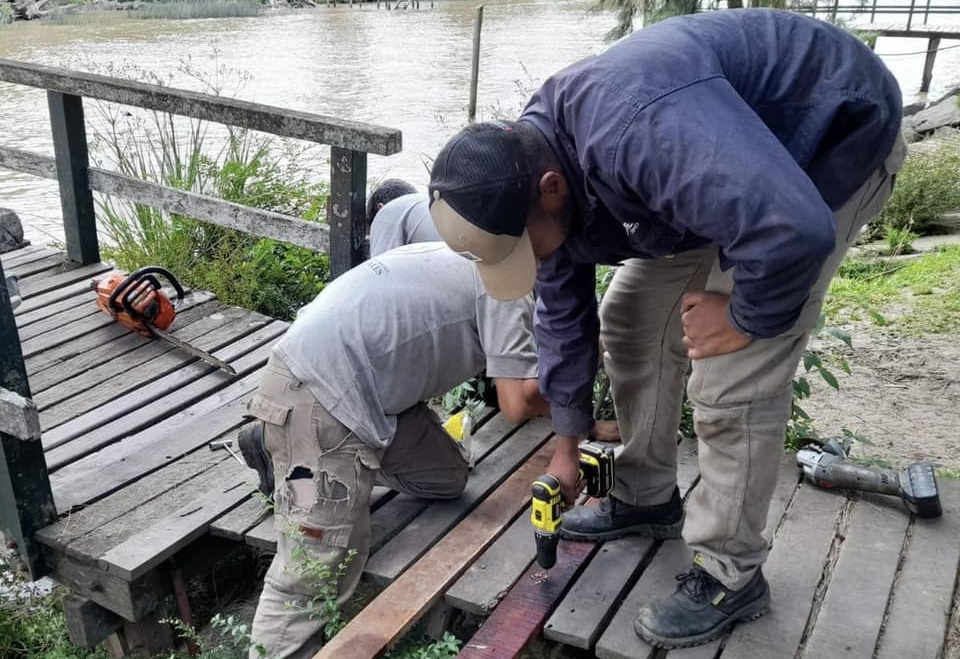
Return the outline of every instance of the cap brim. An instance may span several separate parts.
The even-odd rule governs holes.
[[[489,265],[481,261],[475,263],[478,272],[487,294],[492,298],[503,301],[509,301],[519,299],[533,290],[536,278],[536,261],[528,233],[524,231],[513,250],[507,257],[495,264]]]

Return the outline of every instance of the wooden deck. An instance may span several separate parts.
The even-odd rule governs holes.
[[[34,401],[39,408],[45,452],[60,520],[40,533],[54,577],[79,595],[132,622],[148,618],[160,599],[173,593],[175,574],[205,567],[238,541],[269,550],[275,545],[273,523],[254,494],[256,475],[224,452],[208,450],[210,440],[234,436],[271,345],[285,330],[286,324],[246,310],[227,307],[207,294],[193,293],[172,327],[177,335],[231,363],[238,373],[233,377],[171,347],[125,331],[95,307],[89,279],[110,267],[98,264],[76,268],[64,264],[63,254],[46,248],[30,247],[1,256],[6,275],[19,274],[24,301],[15,313]],[[448,608],[489,619],[464,649],[463,656],[505,657],[507,631],[522,627],[511,618],[510,590],[539,593],[544,613],[530,624],[550,639],[607,658],[723,658],[909,657],[939,659],[943,654],[960,560],[960,481],[940,481],[945,515],[937,520],[913,520],[897,499],[824,491],[802,483],[792,456],[786,454],[768,522],[774,549],[764,569],[773,589],[774,609],[770,614],[705,647],[657,654],[634,635],[631,621],[640,602],[673,589],[675,575],[689,566],[690,552],[681,541],[657,542],[632,538],[596,545],[561,546],[572,557],[566,581],[537,569],[526,501],[519,500],[504,518],[512,520],[442,595]],[[393,582],[463,520],[516,469],[543,469],[550,423],[540,420],[517,425],[489,412],[473,438],[476,465],[465,493],[458,500],[430,503],[377,488],[372,506],[373,550],[364,575],[380,586]],[[684,441],[679,447],[681,486],[686,493],[698,485],[696,444]]]

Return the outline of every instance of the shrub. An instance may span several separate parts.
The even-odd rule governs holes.
[[[870,224],[866,232],[867,239],[873,240],[881,238],[890,229],[909,229],[920,235],[926,235],[944,232],[940,222],[945,213],[960,210],[960,144],[953,142],[940,145],[928,151],[912,151],[897,177],[893,193],[883,210]]]

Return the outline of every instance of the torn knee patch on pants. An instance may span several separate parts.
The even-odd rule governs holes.
[[[327,470],[313,470],[299,464],[290,470],[286,479],[291,495],[291,503],[294,507],[308,511],[313,509],[318,505],[348,503],[351,496],[351,486],[336,475]]]

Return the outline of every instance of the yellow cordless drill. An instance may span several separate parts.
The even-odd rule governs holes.
[[[534,529],[537,563],[546,570],[552,568],[556,562],[556,551],[559,538],[558,531],[561,523],[562,501],[561,487],[558,479],[550,474],[544,474],[534,480],[532,487],[532,496],[531,519]],[[579,458],[580,478],[585,484],[584,492],[591,497],[605,497],[614,486],[614,447],[593,442],[581,443]]]

